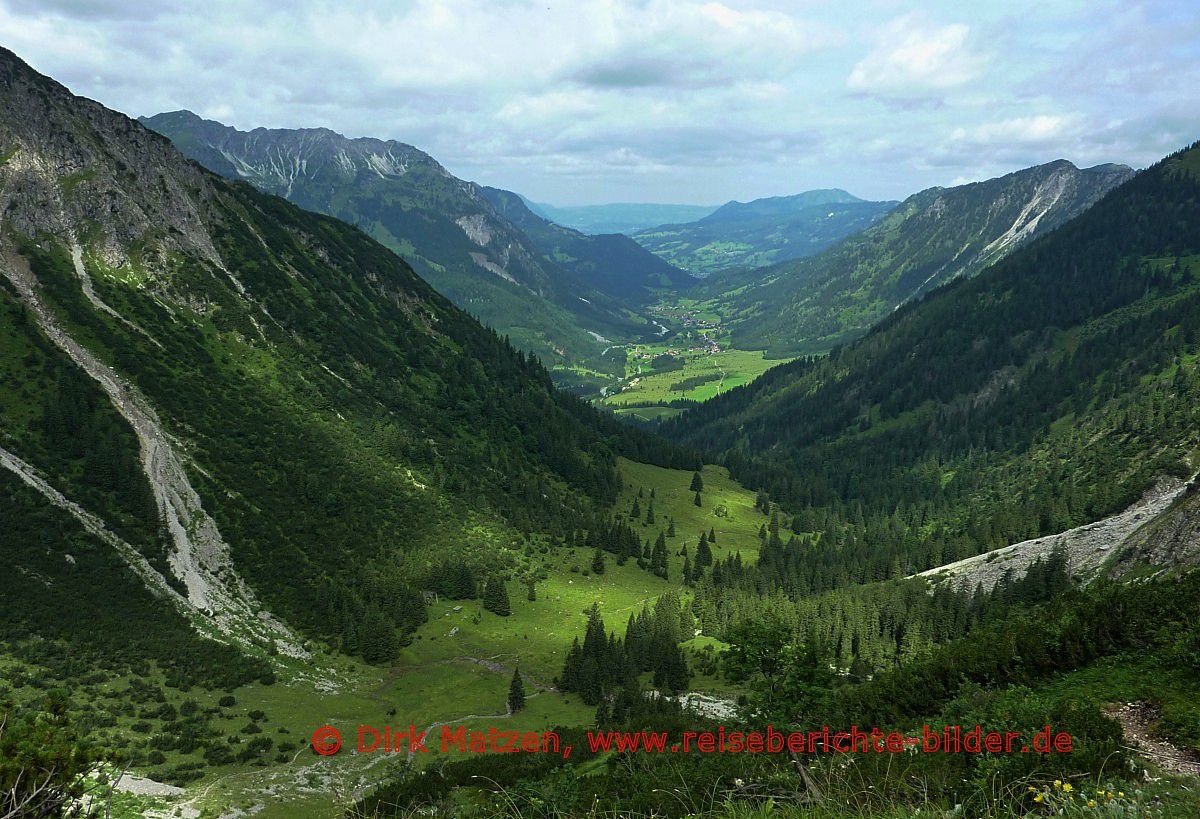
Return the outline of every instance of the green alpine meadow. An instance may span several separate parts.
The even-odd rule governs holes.
[[[0,819],[986,819],[1200,816],[1200,128],[1200,15],[1186,2],[973,8],[947,2],[802,6],[749,0],[540,3],[149,4],[0,1]]]

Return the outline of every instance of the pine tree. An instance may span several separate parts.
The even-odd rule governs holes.
[[[696,491],[694,498],[694,505],[698,507],[702,507],[702,501],[700,491]]]
[[[506,587],[502,579],[498,577],[491,577],[486,583],[483,594],[483,608],[499,616],[509,616],[511,612],[511,606]]]
[[[674,538],[676,536],[675,523],[673,518],[669,518],[668,527],[666,533],[666,537],[670,538]]]
[[[524,708],[526,701],[526,697],[522,678],[520,674],[518,666],[514,671],[510,684],[508,696],[508,707],[510,712],[517,712]]]
[[[703,491],[703,480],[699,471],[694,472],[690,486],[690,491],[698,493]]]
[[[382,664],[395,659],[399,646],[395,631],[395,626],[380,610],[376,605],[372,604],[366,611],[360,631],[359,648],[364,659],[371,664]]]
[[[708,534],[708,539],[710,544],[716,544],[717,541],[715,533],[715,528],[711,527]]]
[[[605,573],[605,562],[604,553],[598,548],[594,550],[591,566],[591,571],[595,574],[599,575]]]
[[[702,534],[697,548],[696,557],[696,564],[697,568],[701,568],[711,566],[713,562],[713,556],[706,537]]]
[[[655,516],[654,500],[652,496],[648,505],[645,520],[646,525],[653,525],[656,519]]]
[[[595,724],[599,727],[604,727],[609,725],[612,719],[607,698],[601,699],[595,714]]]

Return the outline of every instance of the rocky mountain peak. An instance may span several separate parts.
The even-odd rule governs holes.
[[[28,235],[43,233],[77,237],[82,225],[89,228],[91,244],[117,262],[132,243],[149,244],[163,250],[190,249],[210,258],[213,254],[206,225],[210,187],[206,172],[187,162],[165,139],[130,118],[74,94],[60,84],[38,74],[10,51],[0,50],[0,204],[13,230]]]

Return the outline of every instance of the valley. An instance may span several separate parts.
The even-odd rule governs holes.
[[[600,405],[611,409],[619,416],[645,421],[657,421],[676,416],[688,407],[750,382],[768,369],[790,359],[768,359],[762,351],[739,350],[731,347],[731,333],[722,323],[722,316],[708,309],[705,303],[682,297],[666,298],[650,307],[648,313],[667,330],[660,341],[627,345],[624,350],[626,358],[625,379],[616,386],[605,388]]]
[[[428,153],[398,140],[345,136],[330,128],[236,128],[183,110],[135,119],[75,92],[0,47],[0,766],[0,819],[415,819],[629,819],[1181,817],[1200,815],[1200,493],[1200,142],[1140,169],[1054,160],[893,200],[866,201],[835,187],[710,207],[647,204],[560,208],[456,176]],[[1072,744],[1053,753],[980,752],[725,753],[676,741],[706,733],[853,727],[914,737],[978,725],[1030,738],[1050,726]],[[558,733],[575,754],[440,752],[440,728]],[[430,752],[357,750],[362,726],[431,732]],[[595,736],[660,737],[659,751],[592,742]],[[750,23],[707,6],[724,33]],[[606,156],[606,170],[642,161],[623,149]],[[639,86],[643,69],[603,80]]]
[[[70,716],[80,724],[97,724],[95,738],[126,749],[148,742],[153,758],[145,775],[179,791],[167,797],[121,793],[115,800],[114,818],[180,811],[183,816],[215,815],[236,807],[266,819],[328,816],[331,811],[349,808],[370,784],[402,771],[409,760],[405,754],[351,754],[357,726],[466,724],[472,730],[539,731],[589,723],[595,709],[553,688],[566,648],[585,623],[588,607],[597,603],[607,624],[615,629],[663,593],[681,588],[678,577],[683,558],[671,551],[667,581],[634,566],[609,562],[602,575],[591,571],[592,552],[533,541],[513,555],[522,566],[507,582],[512,614],[501,617],[483,608],[479,599],[442,599],[429,605],[428,620],[411,635],[411,642],[384,668],[320,650],[302,662],[279,656],[274,662],[276,680],[212,689],[178,685],[152,664],[136,674],[91,673],[79,686],[63,675],[65,658],[27,653],[0,656],[8,696],[23,700],[48,687],[71,685]],[[692,473],[624,461],[618,467],[623,486],[615,508],[623,510],[654,492],[657,525],[638,520],[634,528],[651,539],[673,521],[677,533],[671,544],[693,543],[698,532],[713,529],[718,535],[712,551],[717,559],[736,553],[751,561],[758,551],[758,529],[767,522],[751,494],[714,466],[702,471],[711,508],[697,509],[688,488]],[[306,746],[313,731],[329,724],[343,732],[344,751],[328,758],[316,757]],[[526,708],[506,715],[505,699],[512,671],[519,666],[529,694]],[[195,749],[162,740],[181,730],[186,724]],[[729,696],[728,683],[708,690],[699,679],[697,691]],[[438,752],[416,759],[420,765],[439,765]],[[536,600],[527,600],[528,581],[533,580]],[[129,700],[139,704],[131,710],[120,706]],[[212,752],[224,745],[228,754]]]

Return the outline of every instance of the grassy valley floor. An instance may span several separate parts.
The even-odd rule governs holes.
[[[623,460],[619,466],[624,485],[615,509],[626,516],[637,498],[642,512],[630,525],[651,542],[674,521],[676,536],[668,540],[669,570],[665,580],[629,562],[621,567],[607,553],[604,573],[591,572],[591,550],[527,546],[541,570],[533,602],[520,578],[507,581],[513,613],[503,618],[483,609],[480,599],[438,600],[429,606],[429,618],[393,665],[381,669],[344,656],[318,652],[309,664],[286,661],[275,684],[252,683],[229,691],[173,688],[153,667],[138,679],[96,672],[78,679],[59,678],[33,660],[0,653],[7,695],[18,701],[36,697],[41,689],[60,687],[70,690],[72,719],[91,727],[91,737],[109,746],[146,740],[155,748],[159,737],[191,731],[204,738],[225,735],[234,755],[256,742],[262,750],[249,759],[208,763],[200,752],[169,748],[155,755],[155,766],[130,772],[151,779],[193,779],[181,789],[143,783],[140,794],[118,793],[113,801],[113,817],[167,816],[216,817],[235,809],[265,819],[330,817],[408,763],[405,753],[355,753],[357,726],[430,729],[430,755],[418,755],[415,764],[437,764],[440,725],[464,725],[470,730],[544,731],[554,727],[591,725],[595,709],[552,687],[573,638],[582,634],[590,607],[597,603],[608,627],[621,632],[628,618],[669,590],[682,591],[680,550],[686,542],[693,551],[701,532],[715,531],[714,557],[723,558],[736,551],[749,561],[757,557],[759,528],[768,520],[754,505],[754,495],[729,478],[724,468],[705,467],[701,507],[689,489],[692,474]],[[344,745],[336,756],[318,757],[308,745],[314,730],[327,724],[339,729]],[[528,706],[515,714],[507,714],[507,693],[513,669],[519,666],[525,682]],[[692,689],[731,698],[737,694],[727,684],[697,675]],[[644,521],[653,491],[655,522]],[[699,637],[689,649],[698,650],[713,640]]]
[[[731,335],[725,319],[711,303],[680,297],[665,298],[652,308],[652,313],[665,329],[661,340],[631,344],[626,349],[626,373],[619,385],[606,390],[600,402],[618,414],[644,421],[661,420],[678,415],[692,402],[702,402],[754,380],[768,369],[791,359],[768,359],[764,351],[735,349],[731,345]]]

